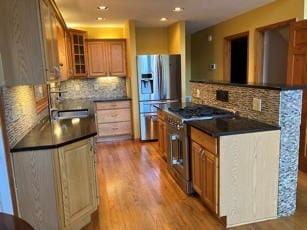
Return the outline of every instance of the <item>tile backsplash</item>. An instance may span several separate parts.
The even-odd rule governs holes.
[[[192,101],[199,104],[206,104],[215,106],[234,110],[239,112],[240,116],[246,117],[270,124],[274,125],[278,125],[279,117],[280,91],[276,90],[269,90],[256,88],[240,87],[223,85],[213,84],[191,83],[191,87]],[[229,97],[229,102],[224,102],[216,100],[216,90],[224,90],[228,91]],[[253,98],[261,99],[262,103],[262,112],[252,110],[252,106]]]
[[[41,112],[37,114],[36,109],[34,90],[32,86],[18,86],[14,87],[3,87],[2,90],[3,104],[4,108],[5,120],[8,136],[10,147],[12,147],[26,135],[42,118],[48,115],[48,111],[49,110],[45,109]]]
[[[126,78],[120,77],[99,77],[101,78],[87,79],[73,79],[61,82],[61,91],[68,91],[62,94],[62,98],[65,99],[89,98],[107,98],[122,97],[127,96],[126,85]]]

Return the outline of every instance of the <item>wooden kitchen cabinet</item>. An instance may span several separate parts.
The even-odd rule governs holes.
[[[70,29],[71,42],[71,46],[72,50],[71,51],[73,70],[72,76],[75,77],[87,77],[88,74],[87,69],[87,58],[85,41],[86,33],[85,31],[76,30],[74,29]]]
[[[99,40],[87,40],[88,59],[89,71],[89,77],[106,76],[126,76],[126,49],[125,40],[120,39],[108,40],[103,39]]]
[[[45,84],[45,73],[43,43],[43,39],[41,30],[40,11],[40,1],[35,0],[23,1],[1,0],[0,15],[0,85],[5,86],[30,85]]]
[[[190,137],[191,139],[191,151],[192,181],[193,189],[200,195],[201,199],[207,208],[211,210],[218,217],[225,221],[226,227],[230,227],[267,219],[277,218],[278,179],[280,134],[279,130],[273,131],[257,132],[213,137],[203,132],[196,128],[191,127]]]
[[[159,152],[163,158],[167,159],[167,125],[166,125],[164,112],[162,110],[158,110],[158,142]]]
[[[131,101],[109,101],[105,102],[96,102],[96,113],[97,137],[97,142],[105,141],[120,140],[127,139],[131,139],[132,135],[131,118]]]
[[[19,216],[28,222],[36,229],[80,229],[91,222],[91,214],[97,209],[98,199],[95,165],[95,157],[93,149],[93,138],[89,138],[55,149],[40,150],[20,152],[13,153],[14,171],[18,203]]]
[[[191,131],[192,169],[192,181],[193,189],[199,194],[201,198],[208,208],[212,211],[218,215],[218,160],[218,156],[214,153],[210,152],[209,149],[214,151],[218,148],[216,146],[217,142],[216,139],[196,129],[192,128]]]
[[[91,220],[90,216],[97,208],[97,203],[98,197],[97,192],[95,162],[95,156],[93,152],[93,146],[92,139],[89,140],[81,141],[59,148],[58,153],[56,156],[57,170],[57,187],[62,200],[61,205],[63,210],[62,217],[62,229],[76,229],[82,227],[85,222],[89,223]]]

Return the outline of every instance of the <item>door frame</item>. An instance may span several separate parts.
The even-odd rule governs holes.
[[[223,77],[224,81],[230,81],[231,79],[231,41],[239,38],[246,37],[247,37],[247,74],[246,72],[247,80],[248,83],[248,75],[249,57],[249,31],[244,31],[246,32],[243,32],[228,36],[224,37],[224,49],[223,64],[224,62],[223,71]]]
[[[289,36],[291,32],[290,29],[290,25],[296,21],[295,17],[291,19],[287,20],[268,25],[256,28],[255,31],[255,38],[254,52],[255,56],[254,65],[255,66],[254,73],[254,79],[256,83],[261,83],[263,79],[263,66],[264,46],[264,33],[271,30],[284,27],[289,26]]]

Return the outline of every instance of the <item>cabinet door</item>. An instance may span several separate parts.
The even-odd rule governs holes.
[[[202,165],[202,195],[201,195],[204,202],[211,210],[218,214],[218,159],[216,155],[206,150],[205,149],[205,153],[202,156],[202,161],[201,159]]]
[[[88,50],[89,72],[89,76],[104,76],[108,75],[108,69],[105,49],[106,51],[106,46],[105,42],[88,42]]]
[[[41,11],[42,28],[43,32],[44,43],[45,59],[47,76],[47,80],[53,80],[59,77],[60,72],[59,59],[57,43],[57,39],[56,35],[57,31],[57,20],[54,13],[49,4],[44,1],[40,1]]]
[[[90,215],[97,207],[96,174],[94,168],[95,163],[93,149],[90,140],[84,140],[63,147],[59,149],[59,166],[60,184],[63,206],[62,208],[63,212],[62,221],[63,227],[71,229],[80,228],[90,221]]]
[[[85,44],[85,36],[86,32],[77,30],[70,30],[71,34],[72,44],[72,51],[73,71],[73,76],[80,77],[86,77],[87,75],[86,57]]]
[[[126,48],[124,39],[119,41],[108,41],[108,57],[109,73],[110,75],[121,76],[126,76]]]
[[[0,7],[0,51],[1,55],[0,60],[0,66],[2,61],[3,75],[1,70],[0,77],[0,82],[1,86],[33,85],[38,84],[45,84],[45,72],[43,47],[43,43],[41,31],[41,23],[39,13],[39,1],[23,1],[1,0]]]
[[[59,62],[60,72],[60,80],[67,80],[68,78],[68,62],[67,58],[66,45],[65,32],[63,28],[60,23],[56,19],[56,24],[55,28],[57,43],[57,50]]]
[[[201,157],[203,153],[204,150],[203,149],[200,145],[193,141],[192,142],[192,182],[193,188],[200,196],[202,193],[202,161]]]
[[[163,125],[163,121],[162,119],[158,119],[158,142],[159,152],[163,157],[164,147],[164,134]]]

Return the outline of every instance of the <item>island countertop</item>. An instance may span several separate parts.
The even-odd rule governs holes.
[[[256,132],[260,132],[277,130],[281,129],[279,127],[270,125],[250,119],[242,117],[235,117],[231,118],[220,118],[208,120],[200,120],[188,121],[186,122],[189,126],[194,127],[210,135],[215,137],[220,136],[240,134]]]
[[[219,81],[201,80],[190,80],[191,83],[200,83],[211,84],[224,85],[240,87],[257,88],[264,89],[277,90],[281,91],[290,90],[298,90],[307,89],[307,85],[298,85],[282,84],[278,84],[260,83],[245,83],[247,84],[239,83],[232,83],[225,81]]]

